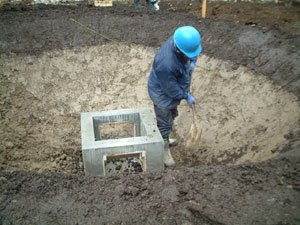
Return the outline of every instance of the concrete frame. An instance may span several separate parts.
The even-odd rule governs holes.
[[[151,110],[147,108],[137,108],[135,109],[127,109],[96,112],[85,112],[81,113],[81,126],[82,148],[83,159],[85,174],[88,175],[105,176],[105,161],[108,157],[116,155],[137,154],[142,155],[143,167],[143,171],[153,172],[164,170],[163,155],[163,151],[164,141],[158,129]],[[123,122],[128,122],[134,122],[134,137],[115,139],[101,140],[101,133],[99,125],[104,123]]]

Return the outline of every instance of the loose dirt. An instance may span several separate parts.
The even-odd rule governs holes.
[[[299,2],[295,1],[281,0],[278,5],[273,3],[276,1],[270,2],[252,4],[252,2],[243,2],[239,1],[235,2],[207,2],[207,10],[206,14],[207,18],[219,19],[241,23],[243,23],[248,26],[266,28],[270,27],[292,34],[300,34],[300,13]],[[180,0],[167,0],[161,1],[160,6],[163,9],[167,9],[170,11],[189,13],[201,17],[202,15],[202,1],[192,0],[188,0],[184,1]]]
[[[5,6],[0,9],[0,79],[0,135],[1,139],[0,164],[0,221],[4,224],[300,224],[300,182],[299,172],[300,129],[299,82],[300,36],[283,24],[276,28],[271,21],[257,15],[254,26],[246,25],[242,18],[235,22],[211,18],[216,15],[225,17],[227,10],[221,10],[205,19],[198,17],[200,3],[196,1],[164,1],[159,12],[151,12],[144,9],[136,11],[131,4],[116,4],[111,8],[97,8],[87,5],[59,6],[27,5]],[[156,51],[179,25],[193,25],[201,32],[203,40],[203,53],[199,58],[193,77],[192,85],[203,127],[202,139],[199,147],[190,153],[184,152],[183,146],[192,121],[192,111],[183,100],[172,135],[179,139],[179,145],[171,149],[177,164],[176,168],[157,173],[122,174],[103,178],[84,176],[81,152],[80,125],[80,112],[142,107],[153,107],[147,92],[147,80]],[[240,6],[240,11],[261,15],[256,8],[260,6],[268,11],[273,7],[258,4],[239,3],[235,4],[220,4],[219,8],[226,7],[234,12],[236,6]],[[120,135],[133,135],[130,126],[120,127],[104,127],[104,138]],[[112,42],[74,23],[71,18],[119,42]],[[298,7],[279,5],[273,8],[284,7],[296,19]],[[191,9],[186,5],[195,3],[197,7]]]

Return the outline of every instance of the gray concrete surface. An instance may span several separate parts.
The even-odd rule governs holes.
[[[82,148],[85,175],[96,175],[105,176],[105,161],[107,157],[115,155],[130,154],[139,154],[143,156],[144,160],[144,166],[143,171],[154,172],[163,170],[164,167],[163,162],[163,140],[157,127],[151,110],[147,108],[139,108],[135,109],[127,109],[98,112],[81,112],[81,126]],[[134,136],[126,138],[103,140],[101,138],[101,131],[98,124],[118,122],[126,122],[124,121],[134,122]]]

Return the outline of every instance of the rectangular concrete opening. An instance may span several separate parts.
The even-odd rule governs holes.
[[[146,170],[145,155],[141,152],[139,153],[119,154],[109,155],[104,157],[105,175],[108,176],[116,174],[125,173],[138,173],[142,172]]]
[[[118,139],[132,137],[136,137],[144,135],[146,135],[145,130],[145,129],[141,123],[140,113],[133,113],[131,114],[124,114],[108,116],[99,116],[93,117],[94,132],[95,136],[95,141],[105,140],[112,139]]]
[[[116,139],[125,138],[134,137],[134,122],[115,122],[113,123],[101,123],[98,128],[100,132],[100,140]]]

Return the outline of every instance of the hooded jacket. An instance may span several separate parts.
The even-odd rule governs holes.
[[[166,109],[172,109],[179,105],[182,99],[186,99],[189,91],[191,82],[193,69],[197,60],[197,57],[191,59],[185,58],[183,54],[175,47],[173,36],[167,40],[157,53],[154,59],[151,72],[148,81],[148,93],[154,104],[161,108]]]

